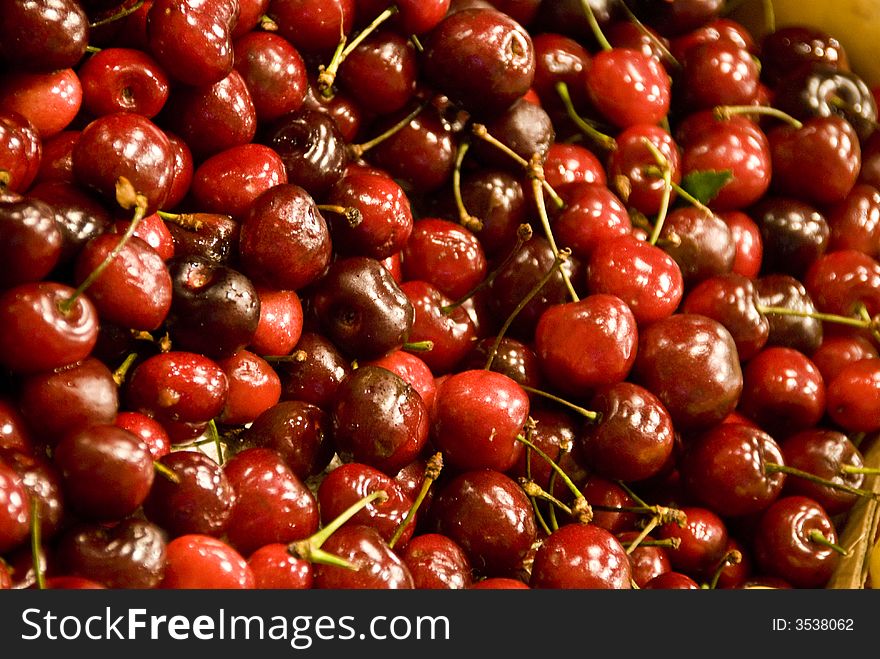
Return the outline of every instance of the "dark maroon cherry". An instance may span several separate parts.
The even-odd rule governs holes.
[[[241,75],[250,93],[255,108],[257,119],[261,122],[272,121],[288,113],[297,111],[302,107],[308,88],[308,82],[306,64],[297,49],[283,37],[273,32],[255,30],[245,33],[234,41],[234,67]]]
[[[659,539],[672,538],[681,539],[678,548],[670,549],[668,553],[673,569],[691,575],[705,575],[716,567],[726,550],[729,535],[727,527],[721,517],[708,508],[696,506],[685,506],[680,509],[684,513],[686,520],[682,526],[675,521],[671,521],[659,527],[655,534]]]
[[[0,168],[6,172],[7,179],[5,185],[7,191],[23,193],[37,180],[44,168],[53,168],[54,150],[46,155],[46,161],[44,162],[44,144],[36,129],[31,122],[19,113],[11,110],[4,110],[0,116]]]
[[[489,576],[505,576],[519,569],[537,536],[534,514],[529,498],[511,478],[495,470],[478,470],[462,473],[447,483],[438,493],[430,510],[436,531],[449,537],[463,549],[477,574]]]
[[[153,483],[154,469],[151,455],[145,442],[128,431],[113,425],[96,425],[65,436],[54,449],[53,459],[61,473],[66,503],[74,510],[85,517],[98,520],[118,520],[134,512],[145,500]]]
[[[660,233],[660,240],[664,240],[665,250],[678,264],[682,274],[685,287],[689,288],[709,277],[728,273],[732,270],[736,249],[731,232],[727,224],[715,214],[709,214],[695,207],[686,207],[671,211],[666,218]]]
[[[206,258],[219,264],[226,264],[232,260],[237,250],[240,234],[240,226],[230,215],[211,213],[194,213],[188,217],[193,221],[181,223],[165,222],[172,237],[174,256],[180,258],[189,257]]]
[[[389,547],[377,530],[368,526],[354,525],[344,527],[338,530],[323,544],[322,549],[352,564],[355,568],[320,564],[315,566],[315,587],[321,589],[414,589],[413,578],[402,559]]]
[[[849,61],[844,48],[837,38],[815,27],[803,25],[782,26],[761,38],[761,46],[762,78],[773,85],[795,72],[803,69],[805,65],[819,64],[845,71],[849,69]]]
[[[31,522],[31,515],[30,500],[27,489],[21,477],[13,467],[0,458],[0,501],[4,505],[0,509],[0,549],[4,554],[22,544],[28,536]]]
[[[319,333],[311,332],[303,332],[294,352],[294,359],[278,363],[276,367],[282,383],[282,400],[297,400],[312,404],[325,410],[329,410],[333,403],[339,385],[351,368],[351,364],[331,341]],[[296,356],[304,356],[300,362]]]
[[[528,91],[535,76],[535,54],[530,36],[522,26],[507,15],[494,9],[465,9],[446,16],[427,36],[423,56],[423,75],[431,85],[470,112],[483,115],[492,115],[502,112]]]
[[[690,431],[708,428],[720,421],[736,407],[743,389],[743,374],[733,338],[723,325],[705,316],[681,313],[673,315],[652,324],[640,332],[634,371],[637,381],[659,398],[667,408],[678,431]]]
[[[381,262],[373,258],[359,256],[342,259],[333,263],[316,285],[312,299],[314,310],[322,328],[336,345],[349,356],[360,359],[376,358],[402,346],[407,339],[414,320],[413,306]]]
[[[5,16],[0,32],[0,59],[9,65],[30,69],[48,71],[66,68],[75,66],[85,54],[89,36],[89,19],[81,3],[74,0],[51,0],[44,2],[13,2],[4,10]]]
[[[529,584],[532,588],[555,589],[630,589],[632,570],[626,551],[619,541],[608,531],[592,524],[566,524],[544,539],[535,556]]]
[[[62,251],[62,234],[56,223],[54,208],[37,198],[23,198],[17,201],[0,202],[0,260],[6,264],[0,277],[0,285],[6,288],[22,283],[39,281],[49,275],[59,261]]]
[[[760,227],[763,247],[763,271],[768,274],[788,274],[795,277],[801,278],[810,264],[825,253],[829,244],[830,229],[825,216],[813,205],[789,197],[767,196],[751,209],[751,215]]]
[[[415,537],[407,543],[402,558],[412,574],[415,587],[419,589],[463,589],[471,587],[473,580],[472,569],[465,553],[455,542],[446,536],[434,533],[425,533]]]
[[[527,220],[527,206],[521,182],[511,173],[501,170],[485,170],[481,168],[476,171],[463,174],[461,185],[461,195],[467,211],[481,221],[482,227],[476,233],[488,258],[505,257],[516,244],[518,227]]]
[[[428,439],[429,425],[429,410],[416,390],[398,375],[380,366],[361,366],[354,370],[340,383],[330,415],[333,435],[333,442],[341,459],[346,462],[361,462],[392,475],[412,461],[420,454]]]
[[[162,580],[166,569],[167,536],[161,528],[147,521],[131,517],[112,525],[97,523],[88,523],[77,525],[66,532],[59,542],[56,554],[60,566],[66,574],[86,578],[101,584],[108,588],[123,589],[155,589]]]
[[[501,373],[522,385],[540,389],[543,381],[540,364],[537,355],[532,347],[514,338],[503,336],[496,349],[495,345],[497,337],[490,336],[477,341],[464,359],[459,365],[459,369],[466,370],[483,368],[488,362],[490,356],[492,356],[491,370]]]
[[[810,295],[802,282],[790,275],[782,274],[768,274],[755,280],[755,286],[760,305],[764,307],[780,307],[799,312],[795,315],[768,313],[764,313],[770,326],[767,344],[792,348],[808,354],[817,349],[822,342],[824,334],[822,322],[812,316],[817,310]]]

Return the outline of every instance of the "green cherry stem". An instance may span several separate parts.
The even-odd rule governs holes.
[[[96,21],[89,24],[89,29],[94,29],[122,19],[138,11],[144,4],[144,0],[138,0],[134,4],[119,11],[105,18]]]
[[[842,556],[846,556],[850,553],[839,545],[829,540],[822,532],[817,529],[813,529],[809,535],[809,540],[824,547],[826,547],[834,551]]]
[[[202,228],[203,222],[193,213],[175,213],[159,210],[156,214],[166,222],[170,222],[190,231],[197,231]]]
[[[645,525],[637,537],[627,546],[626,551],[627,554],[631,554],[642,542],[660,523],[661,519],[659,515],[654,515]]]
[[[598,43],[602,49],[607,51],[612,49],[612,46],[603,33],[590,3],[589,0],[581,0],[581,4],[592,32]]]
[[[567,514],[572,516],[573,512],[570,507],[545,490],[534,481],[524,477],[518,479],[520,485],[527,495],[536,499],[547,501]]]
[[[869,490],[854,487],[819,477],[809,472],[786,465],[769,462],[764,464],[765,474],[782,473],[794,477],[802,478],[815,484],[862,497],[879,498],[880,494]]]
[[[644,138],[643,142],[646,147],[652,154],[661,170],[664,186],[660,209],[648,242],[652,245],[656,245],[663,227],[668,211],[673,190],[671,168],[667,158],[649,139]]]
[[[346,207],[334,204],[317,204],[318,211],[332,213],[343,216],[350,227],[354,228],[360,225],[363,220],[363,216],[360,210],[354,207]]]
[[[153,462],[154,469],[157,473],[171,482],[176,484],[180,484],[180,479],[178,475],[173,471],[165,465],[158,461]]]
[[[400,120],[380,134],[363,143],[357,144],[351,144],[347,146],[347,151],[349,158],[353,161],[359,160],[366,152],[380,144],[400,131],[416,118],[419,114],[427,108],[428,102],[421,104]]]
[[[593,422],[598,422],[601,416],[598,412],[592,411],[585,408],[551,393],[525,385],[520,385],[522,389],[529,393],[537,395],[565,406],[575,412]]]
[[[839,470],[840,473],[845,474],[872,475],[880,475],[880,468],[876,468],[852,465],[842,465]]]
[[[31,519],[30,536],[31,552],[32,562],[38,589],[42,590],[46,589],[46,581],[43,566],[40,511],[39,510],[39,504],[36,497],[31,497],[29,503]]]
[[[270,363],[300,363],[305,362],[308,357],[308,353],[304,350],[300,349],[295,351],[288,355],[274,355],[264,356],[263,359]]]
[[[716,589],[722,573],[729,565],[736,565],[742,562],[743,557],[741,552],[735,549],[726,553],[719,563],[715,570],[709,583],[704,586],[704,588],[713,590]]]
[[[357,566],[342,558],[321,550],[321,547],[331,535],[356,514],[372,502],[376,500],[383,502],[389,498],[385,490],[376,490],[353,504],[328,524],[308,538],[291,543],[288,547],[288,551],[291,555],[310,562],[343,567],[349,569],[356,570]]]
[[[123,384],[131,367],[138,357],[138,353],[134,352],[128,354],[122,363],[114,371],[112,375],[114,381],[118,387]]]
[[[208,423],[207,429],[209,438],[214,445],[217,453],[217,460],[218,464],[223,465],[225,461],[224,458],[223,446],[218,428],[214,419],[211,419]]]
[[[778,109],[770,106],[750,105],[729,105],[727,106],[716,106],[713,110],[715,117],[720,120],[724,120],[738,114],[751,115],[764,115],[773,117],[781,120],[789,124],[796,129],[802,128],[803,123],[784,111]]]
[[[433,350],[435,344],[430,340],[425,340],[421,341],[404,343],[401,349],[411,352],[429,352]]]
[[[554,461],[542,450],[532,442],[521,435],[517,435],[516,439],[531,449],[540,457],[562,478],[563,482],[575,498],[575,502],[570,508],[572,516],[583,523],[587,523],[592,520],[592,509],[579,489],[561,467]]]
[[[571,98],[567,84],[562,81],[558,81],[555,86],[557,93],[562,101],[567,115],[585,136],[601,148],[607,151],[614,151],[617,147],[616,140],[612,137],[601,132],[578,114]]]
[[[817,320],[859,328],[870,328],[873,321],[869,318],[866,320],[862,318],[851,317],[814,311],[806,311],[784,307],[761,305],[760,304],[755,307],[762,315],[781,315],[813,318]]]
[[[406,529],[413,521],[418,510],[424,501],[432,485],[440,475],[443,465],[442,453],[437,452],[428,459],[425,469],[422,484],[418,495],[404,518],[398,526],[388,544],[390,548],[394,547]]]
[[[463,163],[465,157],[470,148],[470,141],[467,139],[462,140],[457,149],[452,178],[454,199],[459,218],[459,223],[466,228],[474,232],[482,231],[483,225],[481,220],[467,211],[461,192],[461,170]]]

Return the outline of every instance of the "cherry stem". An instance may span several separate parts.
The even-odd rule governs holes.
[[[623,9],[629,21],[633,23],[638,28],[640,32],[650,40],[653,46],[657,48],[668,62],[677,69],[681,69],[681,64],[661,40],[643,24],[641,20],[635,15],[625,2],[621,1],[619,4]]]
[[[661,170],[664,187],[660,208],[648,243],[655,246],[658,240],[667,216],[673,188],[671,169],[669,162],[665,155],[647,138],[643,138],[643,143],[653,156]]]
[[[457,149],[452,181],[453,183],[453,194],[459,218],[459,223],[463,226],[474,232],[482,230],[483,224],[480,219],[472,215],[467,210],[461,192],[461,168],[466,154],[470,148],[470,144],[469,140],[463,140],[459,145]]]
[[[473,134],[496,147],[520,165],[524,169],[531,174],[534,168],[533,164],[525,159],[502,142],[490,134],[487,128],[484,124],[474,123],[471,129]],[[557,208],[561,209],[565,206],[564,202],[558,194],[546,180],[541,176],[541,183],[546,193],[550,196]]]
[[[288,355],[276,355],[264,356],[263,359],[271,363],[288,363],[292,362],[297,363],[303,363],[308,357],[308,353],[304,350],[299,349]]]
[[[350,506],[337,517],[324,527],[308,538],[294,542],[288,545],[288,552],[294,556],[308,561],[356,569],[353,564],[329,553],[321,551],[321,547],[332,534],[361,510],[375,500],[383,502],[389,498],[385,490],[377,490],[359,500]]]
[[[175,484],[179,484],[180,480],[179,476],[173,471],[165,465],[158,461],[154,461],[153,464],[155,471],[165,478],[171,482]]]
[[[829,540],[822,532],[817,529],[813,529],[808,536],[809,540],[815,543],[833,550],[834,551],[843,556],[847,556],[849,552],[839,545]]]
[[[880,468],[876,468],[852,465],[842,465],[839,470],[842,474],[878,475],[880,475]]]
[[[85,50],[87,53],[94,54],[98,53],[102,51],[102,48],[96,47],[97,46],[88,45]]]
[[[41,552],[42,548],[40,514],[38,501],[35,497],[31,497],[29,503],[31,518],[30,536],[31,548],[31,556],[37,585],[38,589],[42,590],[46,588],[46,583]]]
[[[411,342],[407,342],[402,345],[402,349],[411,352],[429,352],[433,350],[434,346],[434,342],[430,340],[421,340],[423,341]]]
[[[636,538],[630,543],[626,549],[626,554],[631,554],[642,542],[650,533],[655,528],[660,524],[660,516],[655,514],[644,527]]]
[[[9,171],[5,169],[0,169],[0,190],[7,188],[11,180],[11,176]]]
[[[583,494],[561,467],[547,454],[532,442],[521,435],[517,435],[516,439],[532,450],[548,464],[554,472],[556,472],[574,496],[575,500],[571,508],[571,515],[583,523],[589,523],[592,519],[592,509]]]
[[[520,385],[522,389],[529,393],[541,396],[548,399],[563,405],[583,416],[589,420],[594,422],[598,422],[602,416],[597,412],[589,410],[570,401],[564,399],[551,393],[525,385]]]
[[[768,33],[772,33],[776,31],[776,26],[775,11],[773,5],[772,0],[762,0],[762,5],[765,24]]]
[[[393,4],[382,12],[347,44],[344,35],[329,64],[325,67],[320,67],[317,83],[318,90],[326,98],[333,98],[333,85],[340,66],[352,51],[368,36],[399,10]]]
[[[557,507],[570,516],[573,515],[572,509],[567,505],[545,490],[533,480],[521,476],[518,480],[521,487],[528,496],[546,501]]]
[[[589,0],[580,0],[591,30],[594,36],[602,49],[607,51],[612,49],[612,45],[608,41],[601,29],[591,6]]]
[[[258,25],[263,31],[272,32],[278,32],[278,25],[276,21],[269,16],[264,14],[260,18]]]
[[[781,315],[803,317],[807,317],[822,321],[845,325],[860,328],[867,328],[871,326],[872,322],[870,319],[866,320],[859,318],[850,317],[834,314],[806,311],[784,307],[759,305],[756,305],[758,312],[765,315]]]
[[[142,195],[134,193],[134,189],[129,181],[122,176],[117,184],[117,200],[125,207],[129,207],[130,195],[134,194],[134,203],[135,207],[134,216],[127,229],[114,248],[95,269],[91,271],[84,281],[80,284],[68,298],[58,303],[58,307],[62,314],[69,314],[79,297],[100,277],[103,272],[119,254],[134,234],[140,222],[145,215],[147,201]]]
[[[747,115],[755,114],[771,116],[787,122],[796,129],[802,128],[803,123],[784,111],[778,109],[770,106],[750,105],[728,105],[726,106],[716,106],[713,111],[716,118],[720,120],[728,119],[733,116],[742,114]]]
[[[514,309],[508,316],[497,334],[485,366],[483,370],[490,370],[504,336],[518,315],[544,286],[549,280],[555,272],[568,257],[570,253],[569,249],[557,254],[552,265],[525,297],[521,299]]]
[[[159,210],[156,214],[163,220],[171,222],[185,229],[192,231],[197,231],[201,229],[203,225],[203,222],[197,218],[196,214],[190,213],[171,213]]]
[[[639,547],[654,547],[672,549],[678,549],[681,544],[681,538],[677,537],[669,537],[671,538],[657,539],[644,539],[639,543]]]
[[[545,521],[536,497],[530,497],[536,520],[547,535],[558,528],[555,514],[555,510],[551,505],[549,512],[551,518],[550,527]],[[532,451],[530,447],[526,447],[526,454],[525,465],[526,479],[532,481],[532,471],[531,467]],[[555,481],[556,474],[554,471],[551,475],[550,488],[553,489],[553,484]]]
[[[713,574],[712,578],[706,586],[707,589],[716,589],[722,573],[730,565],[736,565],[742,562],[743,557],[741,552],[735,549],[726,553],[719,563]]]
[[[708,215],[713,215],[712,210],[683,187],[679,184],[672,180],[670,175],[669,184],[674,192],[689,203],[703,212]],[[664,178],[665,183],[665,174],[663,168],[659,167],[649,167],[644,170],[646,174],[660,178]]]
[[[818,485],[845,492],[861,497],[870,497],[875,498],[880,497],[880,493],[876,493],[869,490],[854,487],[822,478],[811,473],[786,465],[771,462],[765,464],[765,473],[769,474],[780,473],[801,478]]]
[[[406,529],[413,521],[417,512],[425,499],[432,485],[440,475],[443,465],[442,453],[438,452],[429,458],[425,468],[422,484],[418,495],[404,518],[398,526],[388,544],[390,548],[394,547]]]
[[[317,207],[321,212],[329,212],[344,216],[345,219],[351,228],[354,228],[361,224],[363,220],[363,216],[360,210],[354,207],[348,207],[332,204],[318,204]]]
[[[138,354],[134,352],[128,354],[122,363],[115,370],[112,375],[114,381],[119,388],[124,382],[128,372],[138,356]]]
[[[138,0],[131,6],[123,9],[112,15],[89,24],[89,28],[92,29],[103,26],[124,18],[138,11],[144,5],[144,0]]]
[[[215,420],[211,419],[208,423],[207,428],[208,432],[208,436],[215,447],[217,454],[217,461],[221,466],[225,463],[224,456],[223,447],[220,434],[217,427]]]
[[[422,103],[411,112],[379,135],[361,144],[351,144],[347,146],[347,150],[349,157],[352,161],[356,161],[362,157],[364,153],[378,145],[394,135],[405,127],[419,115],[428,105],[428,103]]]
[[[448,305],[440,307],[440,311],[445,315],[458,308],[482,289],[489,286],[519,252],[523,245],[531,239],[533,235],[533,231],[531,225],[524,223],[518,226],[516,241],[514,246],[499,266],[492,270],[489,274],[462,297]]]
[[[617,147],[616,140],[612,137],[601,132],[579,115],[572,101],[567,84],[562,81],[558,81],[555,86],[557,93],[562,101],[568,116],[577,126],[585,136],[602,148],[609,151],[614,151]]]
[[[535,200],[538,212],[539,218],[543,227],[545,235],[555,256],[559,259],[560,253],[554,237],[545,205],[542,187],[543,176],[543,169],[537,157],[534,157],[530,174],[533,196]],[[572,299],[575,303],[580,299],[570,279],[569,274],[566,269],[560,267],[560,273]]]
[[[413,45],[418,53],[424,53],[424,47],[416,34],[412,34],[409,36],[409,40]]]

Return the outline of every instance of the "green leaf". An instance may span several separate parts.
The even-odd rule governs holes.
[[[688,174],[684,177],[681,186],[698,200],[704,204],[710,203],[717,195],[723,186],[734,178],[730,169],[721,171],[713,170],[695,171]]]

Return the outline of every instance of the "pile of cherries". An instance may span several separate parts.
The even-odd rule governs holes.
[[[880,430],[880,139],[875,90],[849,68],[845,50],[833,36],[808,27],[775,28],[759,39],[728,15],[723,0],[28,0],[5,4],[0,32],[0,588],[824,588],[847,551],[838,539],[854,505],[873,495],[864,456]]]

